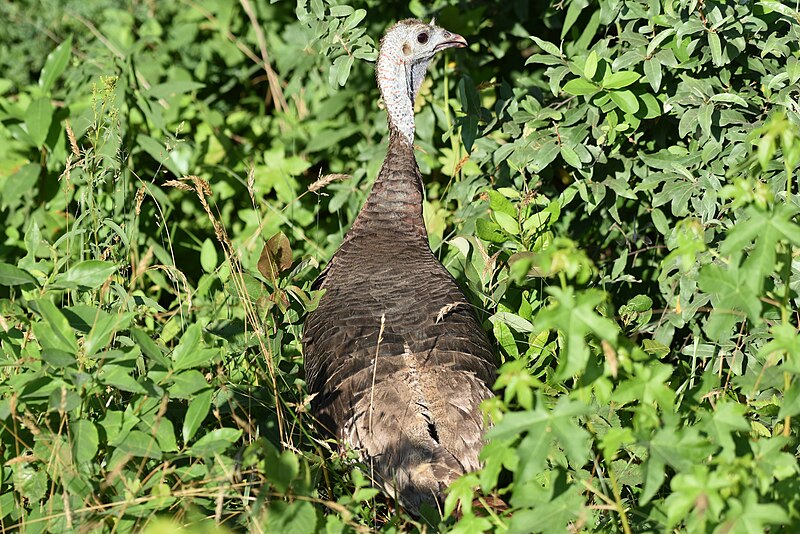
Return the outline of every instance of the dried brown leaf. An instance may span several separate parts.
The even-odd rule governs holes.
[[[258,270],[264,277],[270,280],[275,280],[280,272],[287,270],[292,266],[292,252],[290,243],[287,237],[281,231],[271,237],[265,245],[261,253],[258,263]]]

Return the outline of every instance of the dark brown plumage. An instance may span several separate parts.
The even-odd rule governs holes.
[[[387,155],[370,195],[340,247],[316,283],[325,291],[318,308],[305,319],[304,351],[308,390],[315,395],[311,409],[323,425],[344,445],[357,449],[377,483],[411,510],[418,511],[423,503],[435,506],[442,503],[444,489],[457,477],[479,467],[478,457],[485,425],[478,404],[490,396],[495,374],[495,359],[488,341],[465,295],[429,248],[422,213],[422,179],[413,153],[413,101],[433,53],[448,46],[465,46],[464,38],[420,21],[403,21],[386,33],[378,65],[378,80],[389,112],[390,138]]]

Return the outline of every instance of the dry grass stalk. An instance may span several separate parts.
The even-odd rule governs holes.
[[[74,132],[71,127],[69,120],[68,119],[65,121],[66,125],[66,130],[72,152],[76,157],[80,157],[80,152]]]
[[[323,176],[313,183],[309,185],[308,190],[310,192],[315,192],[325,187],[334,182],[346,180],[351,178],[351,175],[347,174],[334,173]]]
[[[143,186],[138,188],[135,197],[135,215],[139,217],[141,210],[141,206],[143,202],[145,195],[145,187]]]

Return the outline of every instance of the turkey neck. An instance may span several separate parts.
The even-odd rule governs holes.
[[[427,235],[422,215],[423,186],[413,150],[413,144],[415,129],[413,104],[427,64],[407,65],[404,57],[395,51],[400,48],[385,42],[378,60],[376,76],[378,85],[386,107],[389,129],[389,144],[386,157],[369,196],[352,227],[356,232],[387,234],[392,242],[400,238],[424,239],[427,246]]]
[[[419,169],[417,165],[412,146],[397,131],[390,129],[390,140],[386,157],[367,200],[353,225],[351,232],[365,232],[371,234],[387,234],[392,241],[402,238],[424,239],[427,245],[427,235],[422,214],[423,188]]]

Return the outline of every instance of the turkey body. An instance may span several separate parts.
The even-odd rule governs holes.
[[[345,446],[357,450],[374,481],[413,512],[425,505],[442,505],[443,491],[454,479],[479,467],[478,454],[483,443],[484,421],[478,404],[490,397],[497,364],[487,338],[462,290],[429,248],[422,213],[422,181],[411,145],[392,129],[387,155],[369,198],[316,285],[325,290],[317,309],[306,318],[303,343],[307,384],[312,395],[312,411],[323,426]]]

